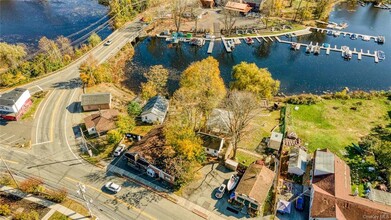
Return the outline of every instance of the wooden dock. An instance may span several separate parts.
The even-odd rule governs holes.
[[[210,54],[213,52],[214,43],[214,39],[212,39],[209,44],[208,48],[207,53]]]
[[[368,49],[366,53],[361,49],[360,51],[355,48],[352,50],[352,54],[356,54],[357,55],[359,60],[361,60],[363,55],[364,56],[373,57],[376,63],[380,62],[379,61],[376,50],[374,53],[371,53]],[[332,46],[325,48],[327,47],[320,46],[320,49],[326,50],[326,53],[327,55],[331,52],[329,51],[340,52],[342,56],[343,54],[343,52],[342,47],[338,48],[336,44],[334,47],[330,47]],[[319,45],[319,43],[315,43],[315,45],[314,46],[313,42],[310,42],[310,44],[299,43],[305,48],[310,46],[311,48],[311,54],[313,51],[316,44],[317,45]],[[296,42],[287,41],[279,39],[279,42],[292,45],[294,43],[298,43]]]
[[[221,38],[224,46],[226,50],[228,53],[232,52],[231,48],[229,47],[227,43],[225,38],[222,36]]]
[[[339,31],[339,29],[338,32],[340,32],[344,37],[347,36],[353,36],[351,35],[356,34],[357,38],[364,38],[362,37],[367,36],[371,38],[369,39],[374,39],[375,42],[377,42],[377,36],[373,36],[364,34],[355,33],[343,31]],[[310,28],[317,31],[317,32],[321,32],[321,33],[325,32],[327,33],[329,31],[335,31],[337,30],[329,29],[314,27]]]
[[[268,40],[264,37],[260,37],[266,42],[268,42]]]
[[[256,40],[260,43],[261,43],[261,40],[257,37],[255,37]]]

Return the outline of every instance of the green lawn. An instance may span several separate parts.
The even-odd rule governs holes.
[[[308,149],[312,152],[319,148],[328,148],[335,153],[342,155],[345,147],[353,143],[357,143],[360,137],[367,135],[374,126],[381,124],[388,125],[391,121],[388,115],[391,110],[391,106],[390,101],[385,98],[375,98],[372,100],[360,100],[356,99],[346,100],[324,100],[320,103],[313,105],[298,105],[299,109],[298,111],[293,110],[296,105],[289,105],[287,122],[288,126],[288,131],[295,131],[303,141],[308,144]],[[352,107],[357,108],[357,110],[351,110]]]
[[[39,105],[46,96],[47,94],[47,92],[39,92],[35,94],[31,97],[31,99],[33,103],[31,107],[28,110],[22,117],[22,120],[25,120],[33,117]]]
[[[57,211],[51,216],[50,216],[49,220],[69,220],[72,219],[63,214]]]
[[[246,166],[248,166],[255,161],[259,159],[261,159],[257,157],[252,155],[245,152],[237,151],[236,158],[237,160],[236,161]]]

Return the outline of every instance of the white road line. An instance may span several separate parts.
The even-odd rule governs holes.
[[[12,149],[12,150],[8,148],[0,147],[0,149],[1,149],[11,152],[16,152],[22,154],[28,155],[29,154],[25,152]]]
[[[40,106],[41,106],[43,102],[41,101],[38,106],[36,111],[35,112],[33,116],[33,118],[34,120],[38,111],[39,108],[40,110]],[[52,91],[48,92],[50,93],[54,92]],[[49,95],[49,97],[50,97],[50,96]]]
[[[39,126],[40,120],[42,113],[46,107],[46,106],[49,101],[49,100],[54,93],[54,91],[57,89],[54,89],[50,95],[46,100],[43,107],[40,112],[38,117],[37,124],[35,130],[36,128],[35,143],[39,142],[38,141],[38,136]]]
[[[44,90],[38,85],[35,86],[37,87],[42,91]]]
[[[84,164],[80,159],[80,158],[76,156],[74,152],[72,150],[69,143],[67,135],[67,117],[69,113],[69,109],[67,110],[66,111],[64,121],[64,132],[66,143],[70,151],[73,155],[80,163],[84,165]],[[70,105],[75,94],[77,90],[77,87],[72,94],[72,95],[67,105],[67,106],[71,106]]]
[[[11,144],[23,139],[25,138],[22,137],[18,139],[11,142],[9,142],[6,144]]]
[[[53,142],[54,141],[47,141],[45,142],[37,143],[30,145],[33,146],[44,144],[45,144]]]
[[[1,137],[7,134],[8,133],[5,133],[0,136]]]
[[[9,137],[0,141],[0,143],[9,139],[15,136],[16,135],[13,135]]]

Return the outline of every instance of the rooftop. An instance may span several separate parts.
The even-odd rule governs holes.
[[[11,91],[3,94],[0,94],[0,105],[8,106],[12,106],[20,97],[27,89],[20,88],[16,88]]]
[[[111,102],[111,94],[109,93],[96,93],[92,94],[83,94],[81,97],[81,106],[91,105],[106,104],[110,104]]]
[[[242,194],[246,195],[256,200],[261,205],[266,199],[275,177],[275,173],[263,165],[254,163],[248,167],[240,181],[234,193]]]
[[[250,11],[253,8],[248,5],[244,3],[240,3],[236,2],[228,1],[225,6],[224,8],[227,8],[225,9],[236,11],[246,13]]]
[[[109,110],[99,112],[99,113],[92,114],[83,119],[87,128],[91,128],[95,127],[95,130],[99,133],[111,130],[112,129],[116,128],[115,120],[118,115],[118,111],[113,109],[109,109]]]
[[[220,149],[224,143],[224,139],[216,136],[214,135],[204,133],[200,132],[199,131],[198,136],[202,139],[203,143],[203,146],[210,149],[216,150],[220,150]]]
[[[305,165],[307,161],[307,153],[303,150],[299,148],[293,148],[290,153],[289,162],[289,167],[297,167],[303,170],[305,170]]]
[[[162,117],[165,117],[166,111],[167,113],[169,103],[167,99],[161,96],[155,96],[148,100],[148,102],[144,105],[142,114],[154,113],[155,114]]]

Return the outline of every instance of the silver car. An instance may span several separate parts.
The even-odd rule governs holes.
[[[109,182],[105,184],[106,189],[107,189],[112,192],[114,193],[118,193],[121,189],[121,186],[112,182]]]
[[[120,144],[115,150],[113,154],[114,154],[115,158],[116,157],[120,156],[125,149],[125,145],[124,144]]]

